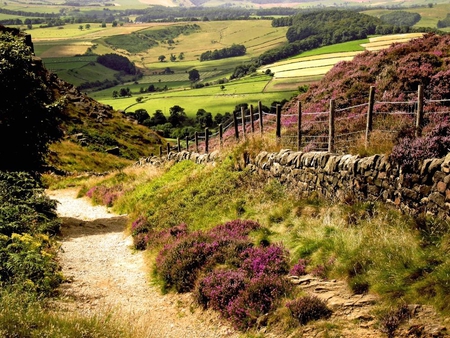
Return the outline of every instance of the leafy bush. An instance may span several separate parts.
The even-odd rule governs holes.
[[[28,173],[12,172],[8,173],[0,172],[0,285],[12,285],[16,288],[42,294],[50,294],[61,281],[61,277],[56,259],[56,249],[54,244],[47,234],[56,234],[59,230],[60,224],[55,212],[56,202],[49,199],[45,196],[44,191],[39,182]]]
[[[295,318],[303,325],[307,324],[309,321],[316,320],[323,318],[327,318],[331,316],[332,312],[326,305],[324,301],[315,296],[304,296],[288,302],[287,301],[286,306],[290,311],[292,316]]]

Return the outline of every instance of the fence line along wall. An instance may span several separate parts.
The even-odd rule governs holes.
[[[332,201],[347,201],[353,199],[364,201],[381,201],[393,204],[405,212],[417,215],[422,213],[435,215],[446,218],[450,217],[450,153],[445,158],[425,160],[416,174],[406,175],[398,167],[390,164],[386,155],[378,155],[360,158],[354,155],[338,155],[326,152],[313,152],[305,153],[288,150],[283,150],[278,153],[261,152],[255,159],[249,159],[248,166],[252,171],[277,179],[283,184],[288,185],[296,189],[301,196],[305,197],[313,193]]]
[[[183,150],[207,153],[212,150],[220,150],[225,143],[243,139],[256,132],[260,134],[272,135],[282,147],[300,150],[348,153],[351,146],[361,143],[367,149],[371,143],[372,136],[375,131],[382,134],[377,136],[384,141],[391,139],[401,128],[406,126],[415,128],[416,136],[420,136],[424,126],[425,116],[429,117],[433,114],[450,114],[450,100],[425,100],[423,88],[419,84],[415,99],[404,102],[390,102],[375,100],[375,87],[370,87],[366,102],[355,105],[337,107],[335,100],[330,100],[328,110],[321,112],[304,112],[300,101],[294,109],[294,113],[281,113],[281,106],[272,107],[273,112],[265,112],[260,101],[256,113],[251,105],[246,111],[243,106],[239,112],[234,112],[230,120],[219,125],[213,134],[208,127],[201,133],[197,132],[184,140],[177,139],[176,146],[167,145],[167,149],[160,148],[160,156],[166,155],[175,150],[179,152]]]

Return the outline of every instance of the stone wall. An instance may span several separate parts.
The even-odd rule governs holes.
[[[325,152],[312,152],[306,153],[283,150],[278,153],[261,152],[255,159],[248,159],[248,166],[252,170],[277,179],[283,184],[292,185],[300,194],[308,195],[314,192],[327,199],[343,201],[351,199],[370,201],[382,201],[396,205],[400,209],[414,214],[427,213],[448,218],[450,214],[450,153],[444,158],[427,160],[412,174],[404,174],[398,166],[391,165],[386,155],[377,155],[362,158],[354,155],[338,155]]]
[[[282,150],[277,153],[262,152],[254,158],[245,157],[245,165],[253,172],[257,172],[269,178],[276,178],[283,184],[288,185],[295,189],[301,196],[305,197],[313,193],[332,201],[380,201],[392,204],[404,211],[415,215],[425,213],[435,215],[446,218],[450,218],[450,152],[445,158],[425,160],[413,174],[404,174],[398,166],[390,164],[386,155],[376,155],[368,157],[361,157],[353,155],[338,155],[326,152],[311,152],[305,153],[288,150]],[[218,151],[207,154],[199,154],[186,151],[178,152],[171,152],[168,156],[160,157],[155,156],[139,160],[138,165],[150,164],[160,165],[168,160],[172,162],[179,162],[185,160],[190,160],[199,164],[213,162],[219,157]]]

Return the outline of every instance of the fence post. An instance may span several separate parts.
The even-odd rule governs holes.
[[[258,101],[259,118],[259,125],[261,137],[263,134],[263,118],[262,105],[261,101]]]
[[[197,153],[199,152],[198,148],[199,150],[198,146],[199,148],[198,134],[197,130],[195,133],[195,152]]]
[[[221,149],[223,145],[223,128],[222,124],[219,124],[219,148]]]
[[[370,133],[372,132],[373,126],[373,113],[374,103],[375,87],[371,85],[369,93],[369,98],[367,116],[366,126],[365,141],[365,149],[367,149],[369,145],[370,139]]]
[[[160,144],[159,149],[159,157],[161,158],[163,154],[163,148]]]
[[[302,131],[302,113],[301,102],[299,101],[296,103],[298,104],[297,108],[298,108],[298,130],[297,136],[298,134],[297,145],[297,151],[300,151],[301,147]]]
[[[169,141],[167,144],[167,152],[168,156],[171,150],[171,147]]]
[[[181,152],[181,148],[180,139],[181,138],[177,137],[177,152]]]
[[[189,138],[190,137],[186,136],[186,149],[189,153]]]
[[[207,126],[205,129],[205,153],[208,153],[209,151],[209,130]]]
[[[245,110],[243,106],[241,106],[241,113],[242,127],[242,131],[243,137],[245,140],[246,136],[246,123],[245,114]]]
[[[235,132],[235,137],[238,141],[239,137],[238,123],[237,118],[237,113],[235,110],[233,113],[233,120]]]
[[[279,142],[281,137],[281,105],[277,104],[276,107],[276,134],[277,142]]]
[[[328,152],[334,152],[334,147],[335,127],[334,123],[335,113],[335,102],[332,98],[330,101],[329,121],[329,131],[328,148]]]
[[[254,132],[254,122],[253,109],[253,105],[250,105],[250,116],[251,130],[252,135]]]
[[[423,93],[423,89],[422,85],[418,85],[418,103],[417,107],[416,124],[416,128],[415,135],[416,137],[420,137],[422,135],[423,117],[424,114],[423,109],[424,98]]]

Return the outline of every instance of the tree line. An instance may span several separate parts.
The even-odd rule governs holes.
[[[221,59],[226,58],[245,55],[246,51],[246,47],[243,45],[238,44],[234,44],[230,47],[224,48],[219,50],[209,51],[204,52],[200,56],[200,61],[204,61]]]

